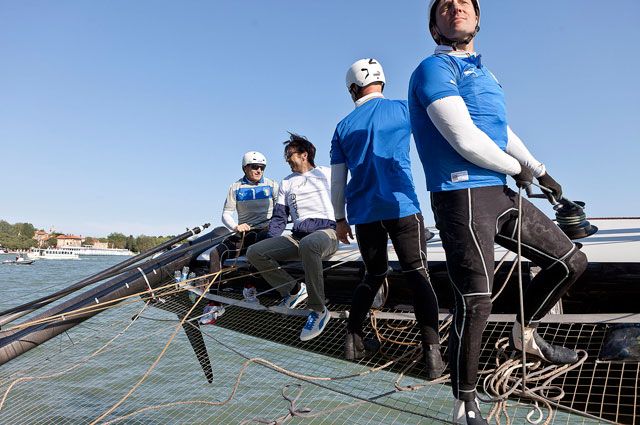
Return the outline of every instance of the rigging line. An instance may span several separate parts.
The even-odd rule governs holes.
[[[155,405],[136,410],[127,414],[113,419],[104,423],[104,425],[109,425],[127,419],[145,412],[183,405],[203,404],[213,406],[223,406],[232,400],[236,394],[242,377],[249,366],[253,363],[270,368],[269,366],[261,363],[258,358],[248,358],[241,354],[236,353],[247,360],[243,364],[240,370],[230,393],[226,400],[219,402],[214,402],[206,400],[195,400],[181,401]],[[392,391],[379,395],[368,398],[361,397],[315,382],[300,378],[303,381],[335,393],[359,400],[359,402],[351,403],[328,410],[316,412],[308,417],[314,417],[351,407],[367,403],[375,404],[393,410],[407,414],[441,421],[443,423],[452,423],[431,416],[414,412],[408,411],[377,401],[379,399],[397,393],[397,391]],[[235,351],[222,343],[225,348]]]
[[[89,335],[85,335],[77,340],[78,344],[75,346],[68,346],[61,351],[57,352],[54,351],[46,353],[45,360],[49,362],[55,361],[57,357],[71,349],[77,349],[77,347],[82,345],[87,342],[92,343],[102,338],[98,335],[91,334]],[[3,377],[4,381],[0,381],[0,386],[4,386],[7,382],[11,382],[15,377],[30,373],[34,373],[34,365],[29,365],[27,364],[24,369],[20,369],[14,370],[8,377]],[[46,368],[48,364],[39,363],[35,368]],[[121,323],[111,323],[110,328],[121,325]]]
[[[146,289],[139,292],[97,304],[94,304],[43,318],[41,319],[26,322],[10,327],[7,331],[24,329],[33,326],[56,322],[60,319],[65,320],[71,319],[81,315],[96,312],[100,312],[115,307],[120,303],[126,300],[132,300],[124,305],[136,303],[138,297],[145,299],[144,296],[149,293]],[[162,293],[162,296],[166,297],[183,292],[185,292],[185,288],[175,286],[175,282],[172,282],[156,288],[156,291],[160,291],[169,290]],[[182,282],[189,282],[197,280],[199,278],[192,278]],[[131,299],[136,298],[135,300]]]
[[[525,365],[535,371],[528,374],[529,382],[538,385],[532,388],[522,387],[522,378],[517,378],[512,375],[519,368],[522,362],[521,357],[507,356],[508,342],[507,338],[500,338],[495,345],[497,352],[496,360],[498,367],[484,379],[483,384],[484,392],[494,397],[492,401],[497,402],[491,410],[490,419],[495,413],[498,417],[503,413],[508,416],[506,408],[508,397],[514,394],[521,398],[540,402],[544,404],[549,412],[548,418],[552,417],[553,410],[550,404],[558,402],[565,394],[561,387],[550,385],[553,380],[581,366],[587,359],[587,354],[584,350],[580,350],[581,358],[576,364],[559,366],[551,365],[536,371],[541,365],[542,361],[531,362]],[[551,390],[558,394],[552,397],[548,395]],[[504,363],[500,364],[500,358],[506,359]],[[530,412],[528,416],[532,415],[536,412]]]
[[[256,293],[256,297],[272,292],[277,289],[292,282],[297,282],[303,279],[303,277],[301,277],[287,282],[281,285],[276,286],[262,292]],[[227,306],[242,307],[240,304],[246,301],[243,299],[234,300],[226,302],[218,299],[217,301]],[[196,321],[206,315],[204,312],[203,314],[189,318],[187,322]],[[269,306],[265,306],[261,304],[265,311],[274,312]],[[192,292],[186,287],[182,287],[183,290]],[[280,311],[275,311],[280,314],[286,315],[287,314]],[[228,299],[230,298],[219,296],[222,298]],[[205,290],[203,293],[206,299]],[[274,305],[270,307],[275,307]],[[328,268],[323,269],[327,270]]]
[[[415,349],[414,353],[416,354],[410,361],[409,365],[399,373],[398,377],[394,383],[394,387],[399,391],[413,391],[418,390],[426,386],[437,384],[443,384],[450,381],[450,375],[448,374],[429,381],[427,384],[417,384],[405,386],[401,386],[400,383],[406,374],[412,369],[416,366],[417,362],[422,356],[423,349],[420,347]]]
[[[147,277],[147,276],[140,267],[137,267],[137,269],[140,273],[144,279],[149,290],[149,293],[154,300],[156,299],[155,295]],[[97,300],[96,298],[96,302],[98,302]]]
[[[285,269],[286,267],[282,265],[261,271],[251,272],[245,273],[239,276],[231,277],[220,281],[220,284],[224,284],[249,277],[259,276],[265,273],[273,271]],[[359,251],[356,250],[350,254],[345,255],[341,257],[341,261],[326,267],[322,269],[323,272],[343,265],[360,255]],[[257,294],[257,296],[271,292],[281,287],[291,283],[300,281],[305,277],[301,277],[286,282],[282,284]],[[196,279],[200,279],[207,278],[213,275],[211,272],[197,277]],[[232,267],[228,267],[220,271],[225,273],[237,270]],[[185,280],[180,282],[186,282]],[[193,286],[199,286],[198,284]]]
[[[182,319],[179,325],[175,327],[174,331],[167,342],[165,346],[152,364],[139,380],[129,391],[125,396],[91,423],[91,425],[94,425],[106,417],[125,401],[146,379],[155,368],[159,362],[182,327],[186,320],[200,302],[204,296],[204,292],[189,310]],[[209,284],[206,289],[207,292],[211,285]]]
[[[516,255],[516,257],[512,263],[511,267],[503,283],[498,292],[494,294],[491,298],[491,302],[494,302],[501,294],[506,287],[513,273],[513,272],[518,264],[518,258]]]
[[[519,188],[518,199],[517,247],[517,260],[519,295],[519,303],[521,322],[521,331],[522,363],[522,385],[523,391],[526,387],[527,374],[526,363],[525,334],[525,329],[524,295],[522,273],[522,255],[521,251],[522,235],[522,188]]]
[[[7,387],[1,400],[0,401],[0,411],[1,411],[11,390],[18,384],[22,382],[26,382],[35,380],[50,379],[63,375],[81,366],[100,354],[110,345],[119,338],[133,325],[134,321],[131,321],[124,329],[91,354],[80,360],[66,369],[52,374],[39,376],[22,377],[15,380]],[[142,314],[149,304],[149,302],[146,302],[138,314]]]
[[[40,319],[24,322],[6,329],[8,331],[18,330],[32,326],[54,322],[59,319],[66,320],[84,314],[99,311],[103,311],[116,306],[116,304],[129,299],[140,297],[144,299],[142,295],[149,294],[147,289],[141,291],[111,300],[101,302],[100,304],[94,304],[65,312],[60,313]],[[155,288],[156,291],[170,290],[162,294],[167,296],[183,292],[186,290],[180,287],[176,287],[175,283],[167,279],[167,284]],[[199,279],[197,277],[182,281],[186,283]],[[133,301],[138,302],[137,299]]]
[[[323,384],[321,382],[354,378],[364,376],[372,372],[378,372],[409,355],[413,352],[411,350],[397,359],[389,362],[379,367],[370,368],[360,373],[333,378],[320,378],[297,374],[268,361],[260,358],[251,358],[228,344],[218,339],[208,332],[201,330],[203,334],[211,339],[221,346],[243,358],[253,361],[262,366],[291,377],[302,380],[316,386],[353,398],[365,401],[395,410],[432,419],[443,420],[415,412],[406,411],[393,406],[378,402],[375,400],[395,394],[400,391],[395,389],[379,395],[365,398],[336,389]],[[196,327],[192,323],[188,322],[191,326]],[[436,384],[435,380],[430,382]],[[452,423],[444,421],[442,423]]]
[[[383,365],[374,367],[368,368],[360,372],[351,374],[334,377],[319,377],[301,374],[287,370],[286,368],[281,367],[276,364],[261,358],[252,358],[258,363],[271,369],[297,379],[312,381],[316,380],[321,381],[335,381],[355,378],[363,376],[383,370],[405,358],[409,356],[413,352],[409,351],[396,359],[385,363]],[[207,331],[201,329],[202,334],[205,335],[232,352],[248,360],[250,357],[215,337]],[[191,326],[196,327],[193,323],[187,321]]]
[[[344,256],[341,261],[321,269],[324,272],[343,265],[360,255],[359,250]],[[236,280],[248,277],[258,276],[271,271],[283,269],[285,266],[278,266],[278,267],[261,271],[248,273],[232,278],[230,278],[223,282],[228,282],[232,280]],[[296,283],[303,280],[304,276],[293,279],[282,284],[270,288],[264,291],[257,293],[256,297],[273,292],[280,288],[292,283]],[[213,275],[211,274],[207,274],[189,280],[181,281],[180,283],[201,279]],[[226,306],[236,306],[245,300],[240,299],[235,302],[229,302]],[[189,290],[189,288],[184,288],[184,290]],[[203,291],[203,295],[207,292]],[[213,281],[208,284],[211,285]]]
[[[111,277],[128,272],[134,268],[136,263],[188,237],[188,233],[194,234],[196,229],[200,229],[197,233],[209,227],[208,223],[204,224],[160,244],[143,253],[137,255],[82,280],[57,292],[22,305],[0,312],[0,324],[5,324],[40,308],[76,291],[92,284]]]
[[[46,317],[41,319],[24,322],[9,328],[5,331],[19,330],[33,326],[55,322],[60,319],[65,320],[73,318],[84,314],[103,311],[116,306],[119,303],[128,299],[136,298],[149,293],[145,290],[139,292],[115,299],[114,300],[104,301],[99,304],[94,304],[65,312]],[[156,288],[156,290],[160,290],[164,288],[169,288],[171,284]],[[133,301],[137,303],[137,299]]]
[[[172,407],[180,405],[203,404],[214,406],[220,406],[224,405],[233,399],[238,389],[242,377],[248,367],[252,362],[250,358],[249,360],[245,361],[239,372],[231,392],[227,399],[221,402],[214,402],[206,400],[195,400],[175,402],[168,403],[149,406],[134,411],[128,414],[113,419],[104,423],[104,425],[115,423],[147,411],[155,410],[159,410],[163,408]]]

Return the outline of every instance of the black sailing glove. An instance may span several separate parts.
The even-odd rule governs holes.
[[[562,197],[562,189],[561,185],[554,180],[547,172],[541,176],[537,178],[540,185],[550,190],[549,192],[543,190],[549,201],[553,204],[557,203]]]
[[[517,187],[521,189],[527,189],[531,184],[533,179],[533,175],[531,170],[522,164],[520,173],[512,176],[515,181]]]

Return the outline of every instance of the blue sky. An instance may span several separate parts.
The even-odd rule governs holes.
[[[129,234],[177,234],[185,228],[207,222],[218,224],[228,185],[241,176],[240,158],[246,150],[261,150],[269,159],[267,175],[278,180],[290,172],[281,155],[287,129],[306,135],[318,147],[317,163],[328,165],[329,145],[336,123],[354,108],[344,85],[345,70],[354,60],[374,56],[383,64],[387,78],[386,97],[405,98],[409,76],[419,61],[433,52],[434,44],[426,30],[426,0],[378,1],[362,0],[108,1],[0,1],[0,219],[31,222],[38,227],[95,236],[117,231]],[[640,37],[640,1],[545,0],[529,1],[482,0],[481,31],[476,40],[476,49],[505,88],[510,125],[565,189],[568,198],[585,201],[590,216],[640,215],[638,176],[640,154],[639,57],[633,46]],[[433,224],[421,166],[414,154],[414,178],[427,223]],[[535,201],[547,214],[553,214],[549,203]]]

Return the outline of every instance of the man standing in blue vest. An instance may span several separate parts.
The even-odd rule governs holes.
[[[436,378],[442,374],[444,367],[441,356],[438,329],[438,302],[427,273],[426,242],[425,229],[411,173],[409,150],[411,131],[406,101],[386,99],[382,93],[385,82],[384,71],[376,59],[363,59],[354,63],[348,70],[346,80],[347,88],[355,104],[355,109],[337,125],[331,145],[332,183],[332,201],[336,218],[338,240],[349,244],[348,235],[353,238],[349,224],[354,224],[359,247],[366,271],[363,280],[354,291],[345,340],[345,358],[358,359],[377,349],[377,341],[363,341],[363,323],[377,293],[386,277],[388,269],[387,242],[391,239],[404,274],[413,292],[414,311],[422,338],[423,355],[429,378]],[[347,185],[347,172],[352,175]],[[347,212],[345,217],[345,199]]]
[[[456,303],[449,343],[452,388],[455,399],[454,422],[466,424],[486,424],[479,410],[475,392],[482,335],[490,312],[494,267],[494,242],[513,251],[517,251],[518,195],[506,186],[506,175],[512,175],[519,187],[526,187],[534,177],[549,190],[548,196],[553,203],[562,197],[562,187],[548,174],[544,165],[535,159],[508,125],[503,90],[495,77],[484,65],[474,49],[474,38],[479,30],[480,8],[478,0],[432,0],[429,9],[429,30],[438,45],[434,54],[423,60],[412,75],[409,88],[409,107],[414,138],[424,168],[433,211],[447,258],[447,265]],[[523,255],[542,269],[525,290],[524,319],[519,317],[514,324],[510,340],[512,348],[557,364],[577,362],[577,352],[545,342],[536,331],[539,322],[585,270],[587,258],[548,217],[526,200],[522,199],[521,247]]]

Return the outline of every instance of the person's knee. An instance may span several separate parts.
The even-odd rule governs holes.
[[[475,296],[465,297],[465,305],[466,315],[469,317],[474,317],[480,319],[485,320],[489,317],[492,308],[492,304],[490,296],[486,295],[479,295]]]
[[[410,285],[424,286],[425,284],[428,288],[431,284],[427,269],[423,268],[419,269],[410,271],[411,272],[405,272],[405,276]]]
[[[566,264],[571,274],[576,276],[580,276],[586,269],[588,265],[588,260],[586,256],[583,252],[576,248],[572,254],[565,261]]]
[[[321,256],[323,251],[321,242],[316,240],[310,237],[304,237],[300,242],[299,247],[299,251],[301,256],[310,255]]]
[[[384,272],[381,274],[373,275],[375,274],[366,273],[363,279],[357,287],[365,287],[371,291],[377,291],[384,281],[388,273]]]
[[[257,244],[256,244],[249,247],[246,252],[246,258],[247,258],[249,262],[253,264],[255,261],[259,261],[264,258],[264,255],[261,253]]]

